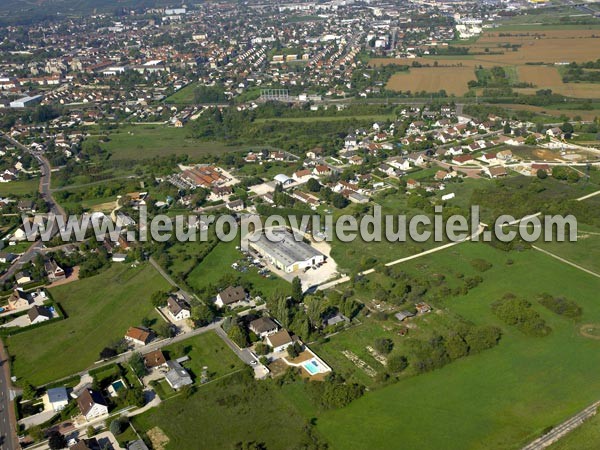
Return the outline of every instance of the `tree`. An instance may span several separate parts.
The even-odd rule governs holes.
[[[547,171],[543,169],[538,169],[538,170],[536,174],[537,178],[542,180],[547,178],[548,176]]]
[[[568,122],[564,122],[562,126],[560,127],[564,134],[571,134],[574,132],[574,128],[572,124]]]
[[[63,449],[67,447],[67,443],[66,439],[60,432],[56,431],[51,431],[48,436],[48,445],[51,450],[58,450]]]
[[[392,351],[394,344],[392,340],[387,338],[379,338],[375,340],[374,345],[375,350],[380,353],[384,355],[388,354]]]
[[[179,391],[183,397],[184,398],[186,399],[192,396],[195,391],[195,387],[191,385],[184,385]]]
[[[299,303],[301,302],[303,298],[303,294],[301,281],[299,277],[295,276],[292,281],[292,297],[295,302]]]
[[[134,405],[140,407],[144,406],[145,400],[143,390],[139,387],[134,387],[125,391],[126,393],[125,397],[126,401],[129,405]]]
[[[319,192],[321,188],[321,185],[317,179],[313,178],[309,178],[309,179],[306,184],[307,189],[311,192]]]
[[[235,324],[231,326],[231,327],[228,333],[229,338],[240,348],[245,348],[248,344],[248,337],[246,332],[244,328],[239,324]]]
[[[144,359],[140,353],[136,352],[131,356],[128,362],[131,367],[133,371],[139,378],[143,377],[146,373],[146,369]]]
[[[164,338],[169,338],[174,337],[176,333],[176,329],[170,324],[165,322],[160,322],[157,326],[153,327],[157,335]]]
[[[117,418],[110,423],[109,429],[112,434],[116,436],[124,432],[128,424],[128,423],[125,419],[121,418]]]
[[[110,347],[105,347],[100,353],[100,358],[103,359],[109,359],[115,357],[117,354],[116,350],[114,348]]]
[[[191,317],[198,326],[204,326],[210,324],[215,318],[215,314],[214,310],[205,303],[201,303],[201,304],[193,306],[191,312]]]
[[[401,372],[407,368],[408,364],[407,358],[402,355],[393,355],[387,358],[387,366],[390,371],[397,373]]]

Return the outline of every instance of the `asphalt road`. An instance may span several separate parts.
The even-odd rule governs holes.
[[[4,348],[4,344],[0,342],[0,450],[15,450],[20,448],[16,431],[16,418],[11,397],[11,391],[10,370],[8,362],[8,356]]]

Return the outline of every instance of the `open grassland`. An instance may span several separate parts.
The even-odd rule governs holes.
[[[36,385],[40,385],[85,369],[98,359],[99,352],[106,346],[123,337],[129,326],[139,326],[143,317],[148,317],[159,320],[150,302],[150,297],[156,290],[168,290],[169,286],[153,267],[147,264],[134,268],[127,265],[114,265],[99,275],[50,289],[52,296],[64,309],[68,317],[64,320],[59,321],[9,337],[6,341],[10,354],[14,357],[13,372],[20,380],[24,379]]]
[[[307,448],[302,445],[304,439],[306,420],[287,395],[288,391],[275,387],[272,382],[255,382],[251,379],[244,381],[240,380],[242,374],[235,374],[217,382],[198,387],[198,391],[189,398],[178,396],[164,402],[158,407],[133,419],[137,431],[144,432],[157,426],[167,435],[170,440],[165,450],[218,449],[226,449],[241,448],[235,444],[252,442],[264,444],[261,448],[277,450]]]
[[[254,121],[255,123],[278,122],[325,122],[351,120],[368,120],[374,122],[392,120],[395,118],[395,114],[372,114],[368,115],[350,115],[328,116],[313,116],[309,115],[305,117],[277,118],[259,118]]]
[[[600,416],[598,414],[579,427],[572,431],[556,443],[547,448],[550,450],[597,450],[600,440]]]
[[[187,154],[192,158],[212,154],[241,150],[241,147],[231,147],[219,142],[202,141],[192,138],[188,128],[176,128],[165,125],[144,125],[134,126],[122,126],[117,130],[108,132],[108,134],[89,138],[104,141],[101,146],[111,153],[111,159],[120,160],[126,159],[135,160],[149,159],[158,156],[164,156],[172,154]]]
[[[7,183],[0,183],[0,197],[11,196],[33,195],[38,191],[39,183],[39,179],[37,178],[26,180],[20,180],[14,181]]]
[[[600,380],[597,376],[597,368],[600,363],[600,342],[582,337],[576,323],[553,314],[535,302],[535,296],[543,292],[565,296],[577,302],[584,310],[582,322],[599,322],[600,308],[597,299],[600,280],[535,251],[505,253],[483,244],[466,243],[404,265],[409,272],[445,273],[447,277],[462,271],[468,277],[476,273],[469,263],[475,258],[482,258],[494,264],[490,270],[482,274],[484,282],[465,296],[447,299],[443,307],[479,325],[493,324],[503,329],[503,337],[498,347],[454,362],[437,371],[402,380],[395,384],[370,393],[343,409],[324,413],[318,418],[318,427],[334,449],[394,448],[401,442],[403,448],[436,449],[515,449],[535,438],[548,426],[556,425],[600,397]],[[528,337],[498,320],[491,312],[490,304],[510,291],[533,301],[535,310],[542,315],[553,330],[549,336],[542,338]]]
[[[407,92],[405,91],[418,92],[422,91],[431,92],[436,92],[443,89],[449,94],[462,95],[468,91],[467,85],[468,81],[476,79],[473,69],[468,67],[425,67],[423,68],[411,68],[408,73],[398,73],[393,75],[388,82],[387,87],[392,90]]]

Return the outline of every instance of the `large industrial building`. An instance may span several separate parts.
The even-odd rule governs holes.
[[[29,97],[31,96],[24,97],[14,101],[10,102],[9,106],[12,108],[24,108],[36,105],[40,103],[42,103],[41,102],[43,98],[41,95],[37,95]]]
[[[283,229],[270,231],[277,237],[274,241],[269,240],[264,233],[259,231],[260,235],[258,239],[251,237],[248,243],[250,247],[259,254],[266,258],[271,264],[287,273],[289,273],[319,264],[325,261],[325,255],[301,240],[297,240],[291,233]]]

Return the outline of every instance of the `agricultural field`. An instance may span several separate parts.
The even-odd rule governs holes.
[[[391,77],[388,83],[388,89],[400,91],[421,91],[436,92],[442,89],[446,90],[449,94],[462,95],[468,91],[467,82],[475,79],[474,68],[501,66],[518,73],[518,81],[532,83],[536,87],[516,89],[519,93],[534,94],[537,89],[551,89],[555,92],[566,96],[578,98],[600,98],[600,85],[592,83],[563,83],[558,69],[555,64],[561,63],[593,61],[598,58],[597,48],[599,44],[598,28],[573,29],[547,26],[534,26],[522,29],[485,32],[475,42],[462,44],[459,40],[455,45],[468,47],[470,54],[464,55],[434,55],[409,59],[376,58],[369,61],[372,65],[397,64],[411,65],[415,63],[431,66],[424,68],[411,68],[409,73],[397,74]],[[539,65],[529,65],[532,63],[544,63]],[[515,46],[514,50],[506,47]],[[432,67],[435,63],[440,67]]]
[[[405,91],[418,92],[422,91],[431,92],[437,92],[443,89],[450,95],[453,94],[459,96],[464,95],[468,90],[467,83],[475,78],[473,69],[469,67],[425,67],[421,68],[411,68],[408,73],[402,72],[393,75],[388,82],[387,87],[392,90],[407,92]]]
[[[102,140],[101,146],[111,153],[111,160],[140,160],[173,154],[181,155],[186,154],[193,158],[211,154],[243,150],[239,147],[231,147],[222,143],[197,140],[191,137],[189,129],[185,128],[176,128],[163,125],[132,125],[120,127],[117,131],[109,131],[107,135],[92,137],[88,139]]]
[[[579,333],[580,323],[596,323],[600,314],[600,306],[596,301],[600,280],[534,250],[507,253],[483,244],[467,243],[410,262],[401,267],[409,273],[429,274],[442,273],[451,278],[459,272],[466,276],[481,275],[484,282],[464,296],[447,298],[439,308],[461,316],[477,325],[496,325],[502,329],[503,335],[499,345],[480,354],[463,358],[433,372],[400,380],[396,383],[369,393],[346,408],[325,412],[318,417],[318,429],[334,449],[389,448],[399,441],[407,448],[486,449],[518,449],[541,434],[546,427],[557,424],[599,398],[600,382],[596,374],[600,358],[600,341],[584,337]],[[551,335],[541,338],[529,337],[500,321],[491,311],[490,304],[510,291],[533,302],[535,309],[552,329]],[[544,292],[564,296],[577,302],[584,310],[579,322],[556,315],[537,303],[535,297]],[[349,345],[362,346],[360,331],[349,331],[347,335],[335,336],[319,350],[328,362],[324,349],[328,346],[334,350],[347,339]],[[476,272],[470,263],[475,257],[491,262],[492,268],[483,273]],[[336,358],[330,362],[336,369]]]
[[[92,365],[97,359],[102,348],[122,338],[129,326],[140,325],[142,318],[146,317],[156,320],[160,320],[150,301],[150,295],[159,290],[168,291],[169,285],[148,263],[134,268],[124,264],[114,264],[110,268],[98,275],[75,282],[49,289],[55,301],[61,305],[68,318],[12,336],[5,340],[10,354],[15,359],[12,368],[19,381],[26,380],[35,385],[40,385],[69,375]]]

